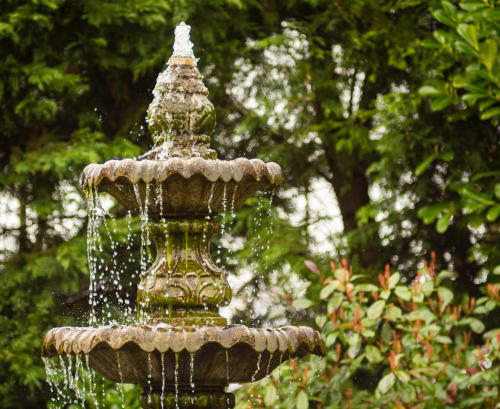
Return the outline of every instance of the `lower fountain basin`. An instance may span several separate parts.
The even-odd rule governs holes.
[[[172,390],[175,384],[180,391],[188,391],[196,387],[197,391],[218,389],[232,382],[243,383],[256,381],[271,373],[271,371],[290,358],[303,356],[309,353],[324,356],[326,352],[324,343],[319,333],[311,328],[287,326],[278,329],[264,328],[251,328],[241,325],[222,327],[208,325],[199,327],[176,327],[160,324],[154,327],[142,325],[93,327],[68,327],[54,328],[46,334],[43,346],[43,356],[48,357],[59,355],[77,355],[93,369],[111,381],[137,384],[155,391],[163,389]]]

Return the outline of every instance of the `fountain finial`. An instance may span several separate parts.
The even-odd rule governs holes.
[[[148,124],[154,141],[158,148],[154,150],[152,158],[163,159],[167,157],[200,157],[208,159],[215,159],[217,155],[210,147],[210,134],[215,126],[215,108],[208,99],[208,91],[202,81],[202,77],[197,68],[193,50],[193,44],[190,40],[190,33],[191,27],[183,22],[176,27],[173,53],[169,60],[167,69],[159,75],[153,92],[154,98],[148,109]]]

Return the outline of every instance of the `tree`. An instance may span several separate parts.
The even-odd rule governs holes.
[[[259,222],[251,202],[238,213],[233,235],[248,238],[247,248],[223,258],[226,265],[256,268],[249,285],[267,290],[278,282],[285,290],[293,289],[298,278],[311,282],[308,292],[321,291],[314,273],[303,267],[303,260],[313,253],[312,221],[305,215],[299,226],[291,227],[288,215],[295,204],[288,194],[293,186],[305,193],[319,177],[331,185],[331,199],[337,199],[346,231],[339,239],[338,255],[349,255],[371,273],[390,260],[409,278],[422,256],[435,249],[440,266],[457,270],[467,291],[479,271],[491,271],[499,258],[495,243],[498,209],[497,174],[498,79],[498,13],[492,2],[440,3],[428,0],[394,2],[357,0],[331,2],[322,0],[247,2],[231,0],[111,1],[4,1],[0,18],[0,104],[2,148],[0,155],[0,196],[15,205],[16,225],[1,219],[6,247],[2,249],[1,346],[6,352],[0,359],[1,407],[40,407],[45,398],[41,391],[43,374],[38,356],[43,332],[52,326],[73,322],[86,313],[87,268],[86,264],[84,198],[78,187],[78,175],[86,163],[137,155],[152,145],[144,120],[154,81],[169,56],[174,25],[185,19],[192,27],[196,53],[219,117],[215,141],[221,157],[254,156],[274,160],[283,166],[288,183],[273,198],[272,233],[266,220]],[[311,320],[311,315],[291,311],[288,316],[298,320]],[[125,215],[118,207],[109,209],[118,222]],[[261,258],[250,252],[250,248],[263,250]]]
[[[413,267],[432,250],[436,252],[439,264],[459,272],[457,283],[463,292],[498,265],[498,253],[496,249],[498,201],[494,193],[498,178],[497,120],[498,88],[497,72],[498,12],[493,3],[461,2],[461,11],[449,2],[440,3],[427,1],[386,3],[353,1],[330,7],[325,3],[280,3],[276,10],[270,36],[250,42],[251,53],[240,62],[241,82],[248,84],[243,98],[230,94],[247,119],[235,129],[240,146],[255,154],[263,154],[281,161],[291,186],[307,188],[316,177],[330,182],[341,211],[348,245],[338,253],[360,261],[372,273],[389,261],[411,277]],[[235,132],[228,123],[223,128]],[[256,143],[254,135],[264,135]],[[482,114],[477,116],[475,101]],[[430,106],[429,93],[435,98]],[[437,220],[437,229],[429,224]]]
[[[499,96],[498,79],[499,59],[495,52],[499,39],[498,12],[493,3],[460,2],[460,9],[445,0],[431,12],[439,22],[431,37],[423,39],[420,48],[432,50],[434,59],[420,85],[415,88],[387,95],[382,106],[381,125],[386,127],[378,144],[381,160],[373,167],[373,173],[384,192],[383,199],[360,212],[362,217],[370,218],[370,211],[380,212],[383,208],[389,216],[382,222],[391,228],[386,241],[396,254],[411,253],[423,258],[430,248],[437,251],[440,262],[459,273],[458,283],[462,291],[474,291],[474,285],[488,276],[499,263],[499,253],[495,245],[498,233],[497,217],[500,210],[497,190],[498,182],[498,110]],[[436,231],[428,230],[425,226],[434,222]]]

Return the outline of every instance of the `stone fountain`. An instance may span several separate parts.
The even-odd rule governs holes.
[[[226,273],[212,261],[210,253],[211,236],[219,230],[218,215],[240,206],[257,191],[276,187],[283,181],[280,165],[255,159],[218,160],[216,152],[210,148],[210,135],[215,125],[215,111],[199,73],[189,37],[190,27],[183,23],[177,27],[173,54],[165,71],[160,74],[153,92],[154,98],[148,110],[147,120],[156,147],[139,159],[110,160],[102,164],[89,164],[81,175],[81,187],[88,192],[107,192],[129,211],[140,215],[156,247],[156,258],[150,267],[141,274],[137,292],[137,322],[130,325],[111,325],[99,327],[56,327],[46,334],[43,345],[43,357],[75,356],[86,366],[113,382],[138,384],[142,387],[141,405],[146,408],[234,408],[234,396],[224,390],[229,383],[254,382],[264,377],[288,359],[311,353],[321,356],[325,355],[325,346],[318,332],[308,327],[252,328],[242,325],[228,325],[227,320],[219,315],[219,307],[227,305],[232,299]]]

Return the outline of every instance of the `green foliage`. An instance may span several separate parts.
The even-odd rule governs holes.
[[[321,309],[315,320],[324,338],[328,352],[326,358],[312,357],[298,361],[294,360],[275,371],[273,375],[256,384],[243,386],[238,393],[237,409],[252,408],[360,408],[495,408],[500,398],[500,328],[485,327],[491,316],[497,312],[500,305],[499,286],[491,284],[481,286],[481,295],[478,299],[465,295],[455,295],[447,288],[452,273],[446,271],[436,272],[432,263],[418,271],[416,278],[409,286],[402,282],[399,272],[390,273],[389,269],[379,276],[379,285],[366,283],[363,277],[355,273],[344,263],[321,276],[322,288],[334,287],[328,296],[301,300],[301,305],[308,301]]]
[[[484,275],[492,272],[500,261],[500,256],[494,245],[498,231],[497,220],[500,204],[495,192],[498,179],[497,119],[493,116],[486,117],[482,114],[499,103],[498,75],[499,65],[496,49],[499,40],[498,7],[494,2],[452,2],[430,3],[431,15],[436,19],[432,35],[418,39],[415,46],[422,52],[423,59],[414,63],[421,79],[397,92],[388,93],[382,99],[379,122],[381,137],[375,146],[381,157],[368,170],[382,191],[382,198],[367,205],[358,212],[359,219],[367,228],[376,226],[388,232],[382,239],[397,255],[392,257],[392,262],[400,262],[411,253],[418,259],[431,249],[441,255],[440,263],[446,264],[444,258],[445,254],[451,262],[446,266],[460,273],[456,286],[463,288],[473,284],[479,272]],[[405,266],[414,266],[418,260],[414,259],[411,263],[402,262],[400,266],[403,274],[409,274]],[[483,96],[474,100],[469,97],[474,90]],[[385,218],[379,214],[384,208]]]
[[[445,25],[442,29],[434,30],[433,39],[428,39],[425,43],[426,47],[438,49],[447,56],[438,69],[444,78],[431,81],[419,89],[420,95],[432,97],[432,109],[441,110],[451,105],[457,105],[461,102],[476,108],[482,120],[489,120],[495,125],[499,124],[500,114],[500,60],[498,54],[498,50],[500,42],[500,15],[495,1],[486,1],[482,2],[467,0],[456,5],[448,1],[441,1],[441,8],[433,9],[433,16],[441,23]],[[455,115],[475,115],[475,110],[465,110],[462,106]]]
[[[72,293],[78,291],[85,278],[81,271],[86,269],[86,257],[81,258],[81,250],[85,245],[82,238],[75,238],[65,243],[58,248],[52,248],[35,252],[10,260],[4,269],[10,274],[3,274],[0,295],[2,301],[0,319],[1,326],[0,346],[4,352],[0,359],[0,376],[3,380],[0,389],[4,407],[15,407],[19,399],[10,393],[21,385],[25,391],[26,398],[32,399],[43,386],[45,375],[39,352],[41,348],[41,332],[53,323],[53,314],[60,310],[54,292]],[[58,315],[60,325],[71,322]],[[65,277],[64,281],[57,277]]]
[[[451,106],[457,107],[447,117],[449,122],[459,122],[479,116],[480,120],[492,122],[493,126],[498,126],[500,117],[500,59],[497,52],[500,42],[500,14],[494,2],[463,1],[456,5],[444,0],[440,8],[434,9],[433,14],[437,20],[445,25],[442,29],[435,30],[433,34],[434,38],[426,40],[424,46],[441,51],[444,56],[435,70],[434,78],[419,89],[419,94],[431,98],[431,108],[437,112]],[[436,228],[439,233],[445,233],[456,214],[465,215],[464,220],[472,229],[484,228],[490,229],[491,224],[495,222],[500,213],[500,203],[498,178],[500,174],[497,165],[484,169],[476,169],[474,173],[465,178],[449,178],[448,189],[456,194],[456,200],[441,202],[421,208],[419,214],[426,224],[436,221]],[[433,161],[438,160],[453,163],[454,153],[449,147],[440,154],[434,153],[427,157],[416,169],[416,176],[420,176]],[[476,138],[482,138],[487,136],[478,132]],[[498,255],[490,266],[495,266],[498,261]]]
[[[287,0],[271,2],[222,0],[59,1],[5,0],[0,17],[0,140],[0,199],[13,206],[2,226],[1,272],[0,333],[0,407],[42,407],[48,396],[39,354],[43,332],[56,325],[74,324],[87,315],[84,200],[78,188],[78,175],[86,163],[133,156],[150,148],[151,139],[143,123],[154,80],[170,55],[173,26],[184,19],[192,26],[196,54],[218,114],[214,145],[222,158],[244,156],[275,160],[285,169],[286,184],[273,198],[274,211],[267,215],[268,197],[258,211],[258,200],[250,201],[239,212],[231,227],[236,251],[216,250],[216,256],[232,274],[249,274],[237,296],[247,302],[234,321],[286,321],[327,323],[318,308],[337,308],[346,298],[336,281],[320,283],[321,269],[306,268],[302,262],[318,248],[316,228],[327,217],[298,214],[293,201],[308,201],[310,187],[320,179],[330,187],[327,200],[337,199],[345,232],[328,239],[339,256],[350,256],[363,273],[375,272],[388,261],[396,265],[403,279],[414,276],[419,260],[432,249],[438,253],[438,265],[457,272],[459,277],[434,291],[453,304],[449,294],[471,293],[482,298],[482,280],[498,281],[493,272],[500,263],[498,244],[499,187],[498,182],[498,6],[491,1],[463,2],[360,0],[333,3],[325,0]],[[406,315],[389,305],[397,299],[412,303],[413,292],[397,283],[388,297],[366,306],[373,320],[407,320]],[[281,309],[248,314],[247,306],[255,302],[257,290],[275,300],[286,300]],[[366,334],[359,336],[370,341],[361,366],[387,362],[387,351],[381,351]],[[305,407],[316,399],[338,399],[318,389],[304,390],[289,407]],[[381,387],[390,395],[402,380],[385,369],[375,379],[388,375]],[[263,399],[269,403],[283,396],[276,384],[269,384]],[[381,292],[368,281],[355,285],[367,292]],[[352,379],[344,368],[333,387]],[[482,333],[481,323],[473,320],[463,325]],[[328,333],[327,340],[345,343],[339,335]],[[115,206],[109,211],[119,219],[124,212]],[[442,320],[423,313],[419,321]],[[127,261],[128,251],[119,251],[120,261]],[[286,385],[293,372],[284,372]],[[377,335],[388,335],[377,326]]]

